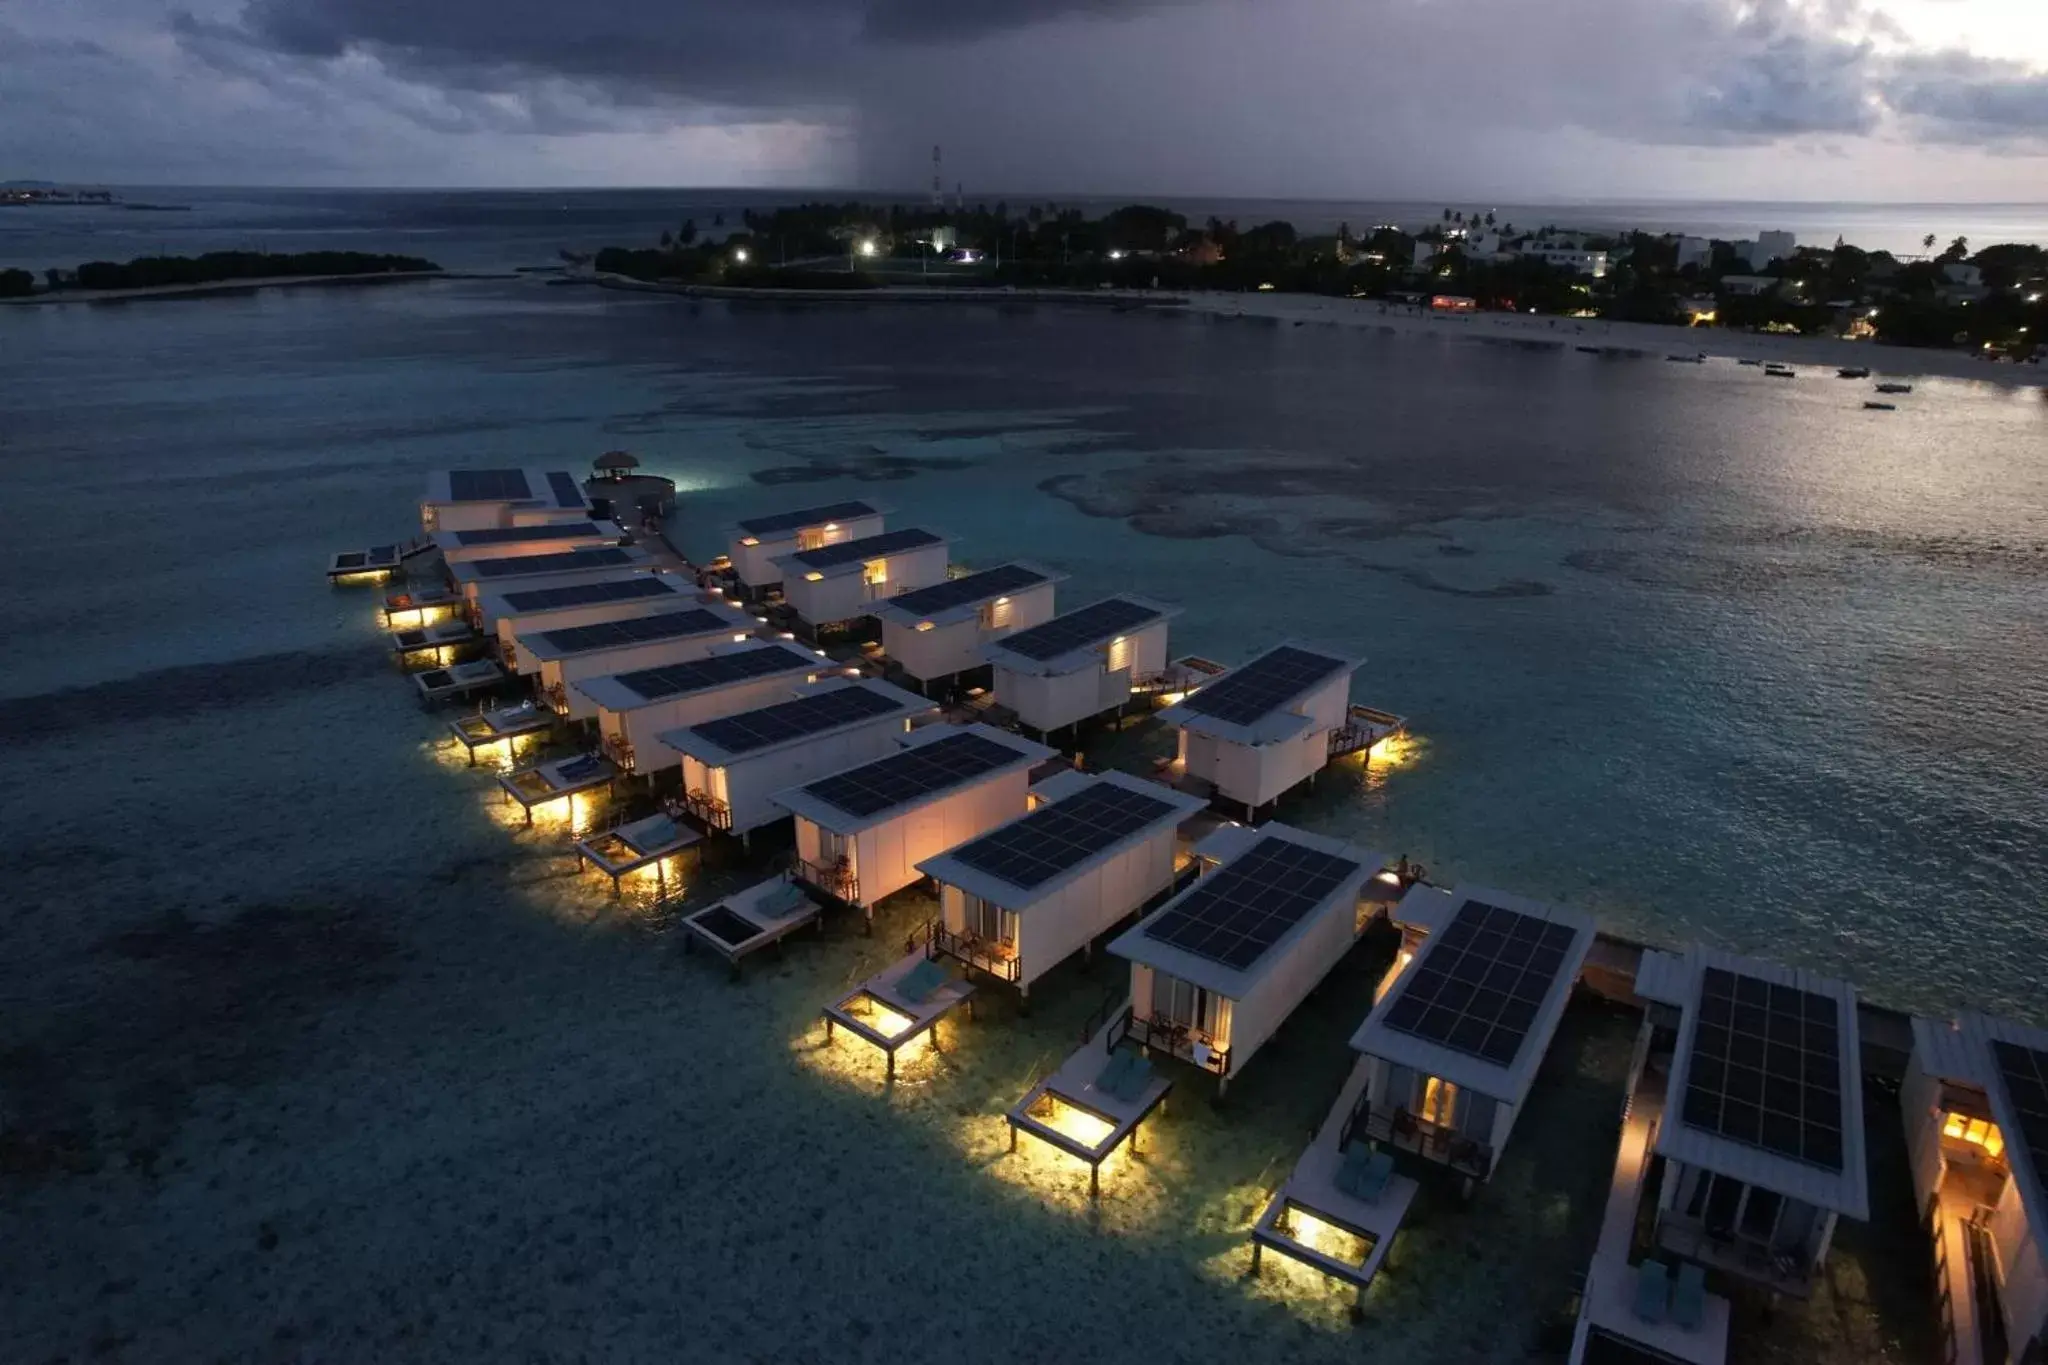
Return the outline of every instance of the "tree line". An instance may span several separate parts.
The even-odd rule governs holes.
[[[191,256],[144,256],[123,263],[99,261],[82,264],[75,271],[51,270],[45,272],[48,289],[90,291],[147,288],[285,277],[337,277],[397,273],[438,272],[442,267],[427,259],[399,254],[326,251],[299,253],[230,251]],[[0,297],[22,297],[35,291],[35,278],[28,270],[10,269],[0,272]]]

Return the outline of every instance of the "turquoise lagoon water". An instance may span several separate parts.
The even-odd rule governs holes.
[[[1182,318],[1046,311],[736,308],[480,282],[0,315],[0,543],[16,602],[1,626],[0,760],[35,766],[38,750],[132,720],[345,686],[375,663],[365,602],[323,586],[316,570],[329,550],[404,533],[425,469],[513,461],[574,465],[621,445],[683,486],[680,540],[708,557],[733,514],[860,492],[958,537],[955,557],[977,565],[1027,555],[1070,572],[1064,603],[1124,588],[1180,602],[1172,646],[1233,661],[1281,637],[1321,640],[1365,654],[1354,697],[1410,716],[1423,740],[1412,761],[1356,800],[1311,799],[1293,813],[1305,824],[1424,860],[1436,876],[1562,899],[1655,941],[1705,940],[1851,976],[1881,1001],[1931,1009],[1969,1002],[2040,1016],[2036,984],[2048,959],[2048,710],[2040,675],[2048,623],[2048,404],[2038,392],[1925,380],[1895,414],[1862,411],[1863,386],[1813,374],[1788,385],[1743,367],[1612,360],[1558,350]],[[420,765],[403,799],[432,804],[440,774]],[[234,765],[251,753],[210,751],[201,728],[192,761]],[[379,733],[335,729],[333,745],[374,749]]]

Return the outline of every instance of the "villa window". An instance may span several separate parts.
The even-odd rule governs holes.
[[[963,896],[964,921],[967,932],[984,941],[1011,947],[1015,947],[1017,932],[1017,917],[1015,913],[977,896]]]
[[[888,581],[887,562],[884,558],[865,563],[863,570],[863,581],[869,588],[883,587]]]
[[[805,528],[798,531],[797,541],[799,552],[815,550],[823,547],[826,543],[826,533],[820,528]]]
[[[1010,598],[1004,597],[997,599],[983,608],[982,615],[983,628],[991,630],[1008,628],[1013,622],[1013,604]]]
[[[1425,1079],[1421,1105],[1417,1115],[1427,1122],[1442,1128],[1454,1127],[1456,1103],[1458,1092],[1456,1085],[1431,1075]]]
[[[851,842],[846,835],[819,827],[818,832],[818,849],[817,860],[820,865],[829,868],[844,860],[850,861],[852,849]]]
[[[1761,1188],[1751,1188],[1743,1207],[1739,1222],[1739,1231],[1744,1237],[1761,1242],[1769,1242],[1775,1230],[1779,1214],[1785,1202],[1783,1196],[1774,1191]]]
[[[2002,1135],[1996,1124],[1986,1119],[1951,1111],[1942,1115],[1942,1137],[1952,1143],[1962,1143],[1981,1150],[1985,1157],[1996,1158],[2002,1156],[2004,1145]]]
[[[1106,652],[1105,672],[1114,673],[1131,668],[1134,649],[1131,637],[1120,637],[1110,642]]]
[[[1229,1002],[1220,996],[1155,969],[1153,973],[1153,1019],[1177,1023],[1219,1042],[1228,1034]]]

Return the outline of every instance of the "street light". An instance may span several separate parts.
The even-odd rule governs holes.
[[[863,257],[872,258],[878,253],[878,246],[873,238],[860,240],[858,247],[859,254]]]
[[[747,264],[749,257],[749,253],[745,247],[739,247],[734,250],[733,257],[734,261],[739,264]]]

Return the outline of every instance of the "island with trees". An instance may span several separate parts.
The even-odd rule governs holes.
[[[47,269],[40,281],[34,273],[16,268],[0,270],[0,298],[63,296],[124,291],[181,291],[210,286],[258,285],[288,280],[307,281],[421,276],[441,273],[441,267],[428,259],[396,254],[351,252],[274,253],[232,251],[190,256],[145,256],[122,263],[104,261],[88,262],[73,270]]]
[[[1284,220],[1246,226],[1213,217],[1199,224],[1168,208],[1133,203],[1097,217],[1058,204],[947,206],[818,202],[744,213],[739,227],[704,230],[690,220],[647,247],[607,247],[592,262],[599,276],[685,287],[821,290],[1024,288],[1299,292],[1434,307],[1863,339],[1908,346],[1962,348],[2000,359],[2037,359],[2048,324],[2048,250],[2036,245],[1924,241],[1926,256],[1908,259],[1838,241],[1831,246],[1794,245],[1788,233],[1741,243],[1638,231],[1587,231],[1499,222],[1493,213],[1445,208],[1439,221],[1304,234]]]

